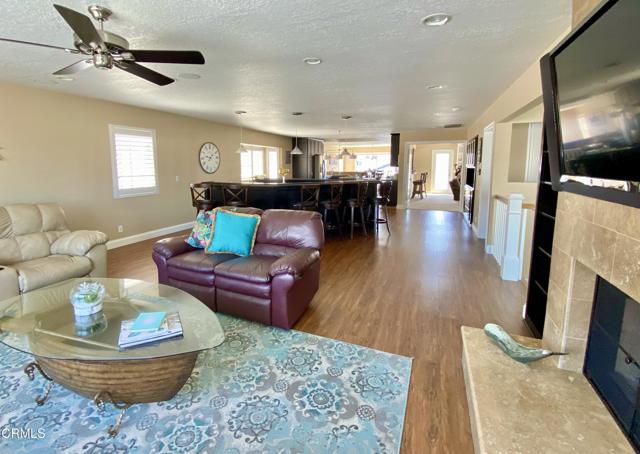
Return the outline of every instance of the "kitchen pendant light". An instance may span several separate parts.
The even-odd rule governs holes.
[[[237,154],[241,154],[248,151],[242,142],[243,138],[242,139],[243,133],[243,129],[244,128],[240,127],[240,145],[238,149],[236,151]]]
[[[244,145],[243,142],[243,128],[244,127],[240,126],[240,143],[239,147],[236,151],[237,154],[241,154],[248,151]],[[235,112],[235,113],[239,115],[246,113],[247,112],[239,110]]]
[[[298,147],[298,129],[296,125],[295,147],[291,150],[290,154],[293,155],[301,155],[303,154],[302,150]],[[295,116],[301,116],[303,112],[293,112],[292,115]]]
[[[293,155],[302,155],[303,153],[297,144],[297,132],[296,134],[296,140],[295,147],[291,150],[290,154]]]

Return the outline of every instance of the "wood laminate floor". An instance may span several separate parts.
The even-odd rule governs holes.
[[[379,235],[359,236],[353,240],[329,237],[322,258],[320,288],[309,309],[294,328],[300,330],[414,358],[402,447],[402,453],[473,453],[473,448],[461,361],[460,325],[481,327],[488,322],[499,323],[514,334],[528,334],[520,318],[526,290],[522,284],[500,280],[495,260],[483,252],[483,243],[476,239],[460,213],[416,210],[390,210],[392,235],[388,236],[383,227]],[[157,279],[155,266],[150,256],[153,239],[109,251],[109,275],[113,277],[127,277],[153,281]]]

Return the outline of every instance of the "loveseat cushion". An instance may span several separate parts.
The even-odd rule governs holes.
[[[167,260],[167,273],[170,278],[201,285],[209,286],[213,286],[215,278],[214,272],[214,268],[225,261],[237,258],[237,256],[230,254],[217,254],[211,255],[205,254],[202,249],[192,251],[172,257]]]
[[[46,257],[50,254],[50,246],[57,238],[68,232],[63,210],[56,204],[41,204],[37,205],[17,204],[0,207],[0,264],[5,265]]]
[[[296,249],[303,248],[310,248],[318,250],[322,250],[324,246],[324,232],[322,220],[322,216],[316,212],[274,209],[264,211],[258,230],[256,240],[256,244],[270,245]]]
[[[77,230],[63,235],[56,240],[51,245],[51,254],[69,255],[78,256],[85,256],[94,246],[105,244],[108,238],[102,231]]]
[[[216,276],[257,283],[269,283],[271,279],[270,271],[271,265],[279,258],[274,256],[263,256],[251,255],[253,256],[241,257],[226,261],[216,266],[215,271]]]
[[[52,255],[50,256],[22,262],[15,263],[12,266],[18,273],[19,288],[22,293],[30,291],[55,283],[69,279],[82,277],[88,275],[92,269],[92,263],[90,259],[86,257],[71,256],[63,255]]]

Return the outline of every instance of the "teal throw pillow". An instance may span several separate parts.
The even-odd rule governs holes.
[[[204,252],[211,254],[222,253],[228,253],[243,256],[249,256],[252,252],[256,236],[257,229],[261,219],[259,215],[254,215],[232,212],[216,209],[212,217],[213,221],[213,232],[210,240]]]

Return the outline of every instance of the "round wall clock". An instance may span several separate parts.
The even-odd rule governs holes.
[[[199,162],[201,167],[204,172],[211,174],[217,171],[219,167],[220,163],[220,152],[217,146],[210,142],[206,142],[200,147],[199,154]]]

